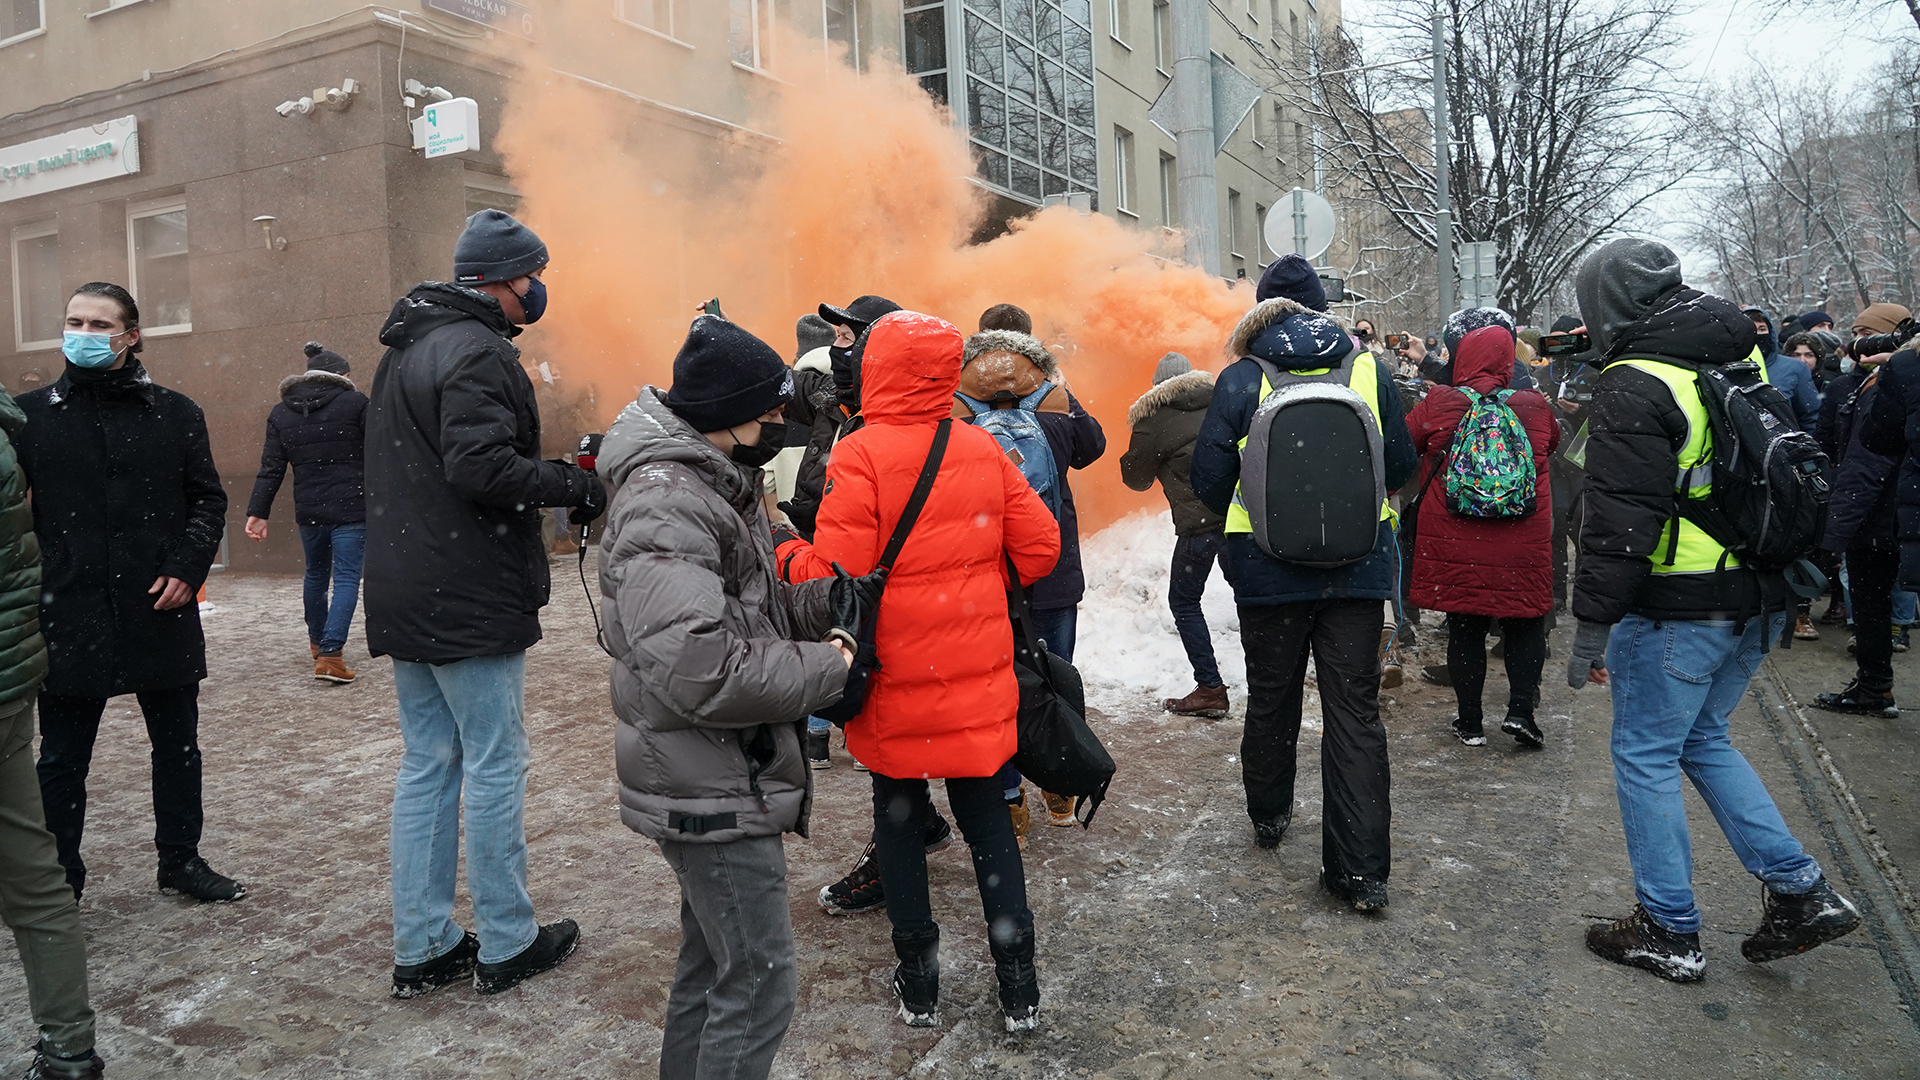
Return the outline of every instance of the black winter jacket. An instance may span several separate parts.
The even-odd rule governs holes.
[[[1920,583],[1920,354],[1912,341],[1883,366],[1861,432],[1861,445],[1867,450],[1893,459],[1899,462],[1896,499],[1898,539],[1901,545],[1901,584],[1909,589]]]
[[[18,399],[28,423],[10,436],[31,491],[35,530],[44,552],[40,622],[49,652],[48,692],[99,698],[186,686],[206,678],[205,650],[197,603],[156,612],[151,589],[157,577],[175,577],[196,588],[203,584],[221,545],[227,501],[211,454],[204,414],[187,396],[153,384],[137,358],[110,372],[68,367],[59,380]]]
[[[1590,413],[1585,513],[1573,602],[1579,620],[1613,624],[1631,612],[1653,619],[1697,620],[1744,619],[1782,607],[1783,586],[1780,576],[1738,567],[1710,574],[1652,575],[1653,560],[1660,558],[1677,508],[1674,488],[1679,454],[1688,437],[1687,418],[1662,380],[1635,367],[1619,366],[1605,370],[1597,381]],[[1619,329],[1604,362],[1632,356],[1658,356],[1707,366],[1749,359],[1756,339],[1752,321],[1732,302],[1677,285],[1656,299],[1651,315]]]
[[[1102,427],[1069,392],[1067,413],[1039,412],[1035,414],[1048,441],[1059,472],[1061,499],[1059,514],[1061,529],[1061,552],[1055,568],[1030,588],[1030,604],[1035,611],[1051,612],[1075,607],[1083,597],[1085,589],[1077,511],[1068,472],[1088,468],[1105,454],[1106,440]]]
[[[33,526],[33,514],[26,481],[10,442],[0,442],[0,715],[12,715],[29,703],[48,673],[47,647],[40,629],[41,551]],[[13,399],[0,390],[0,430],[12,438],[26,426],[26,417]],[[0,761],[16,749],[0,745]]]
[[[840,439],[863,426],[864,420],[856,413],[850,414],[842,404],[831,373],[796,369],[794,394],[785,411],[790,430],[803,427],[808,433],[801,463],[798,468],[792,498],[780,506],[803,538],[811,542],[825,485],[827,467],[833,447]]]
[[[1841,433],[1843,427],[1855,427],[1864,416],[1858,409],[1855,399],[1861,385],[1872,369],[1858,366],[1837,376],[1828,385],[1816,423],[1814,434],[1822,450],[1836,463],[1843,455],[1847,444],[1847,436]],[[1851,410],[1848,415],[1843,416],[1843,409]]]
[[[1897,456],[1878,454],[1863,446],[1864,423],[1860,422],[1877,396],[1878,380],[1854,388],[1855,399],[1842,403],[1836,432],[1843,448],[1835,462],[1829,514],[1821,547],[1840,554],[1855,546],[1893,551],[1897,542],[1896,517],[1899,465]]]
[[[366,495],[368,528],[364,570],[367,635],[370,652],[416,662],[440,663],[523,651],[542,637],[537,613],[549,600],[550,582],[539,512],[542,507],[584,505],[598,490],[596,479],[573,465],[539,459],[540,427],[533,388],[509,339],[517,333],[492,296],[454,284],[427,281],[396,303],[379,336],[388,348],[373,379],[366,419]]]
[[[1224,516],[1207,507],[1193,491],[1190,474],[1193,450],[1213,394],[1213,375],[1203,370],[1186,372],[1158,384],[1137,400],[1128,413],[1132,431],[1129,447],[1119,462],[1123,481],[1132,490],[1147,491],[1157,479],[1170,506],[1177,537],[1218,532],[1224,527]]]
[[[289,376],[280,383],[281,402],[269,414],[259,470],[247,510],[248,517],[267,518],[290,463],[294,474],[295,521],[300,525],[347,525],[365,522],[364,473],[366,398],[346,376],[315,370]]]

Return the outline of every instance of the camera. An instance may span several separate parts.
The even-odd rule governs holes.
[[[1850,354],[1855,360],[1899,350],[1920,330],[1920,323],[1910,316],[1898,324],[1892,333],[1860,336],[1855,338],[1849,347]]]

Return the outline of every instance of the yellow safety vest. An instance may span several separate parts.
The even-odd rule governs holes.
[[[1384,445],[1386,436],[1381,420],[1378,377],[1375,360],[1370,352],[1362,351],[1354,357],[1348,385],[1350,389],[1359,394],[1371,410],[1376,422],[1376,427],[1382,427],[1382,440]],[[1253,533],[1251,518],[1243,502],[1240,486],[1237,482],[1226,518],[1225,533]],[[1275,391],[1263,367],[1259,400],[1263,402]],[[1397,518],[1388,500],[1383,500],[1379,520],[1393,521]],[[1313,369],[1301,369],[1298,374],[1317,375],[1331,371],[1330,366]],[[1248,439],[1244,435],[1237,441],[1237,447],[1244,452]]]

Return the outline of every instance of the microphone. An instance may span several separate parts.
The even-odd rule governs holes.
[[[596,472],[598,452],[605,436],[601,433],[590,433],[582,436],[576,450],[575,462],[578,467],[589,472]],[[591,521],[580,524],[578,544],[583,564],[591,526]]]

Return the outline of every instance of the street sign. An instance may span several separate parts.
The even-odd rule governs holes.
[[[427,159],[478,150],[480,146],[480,133],[477,103],[472,99],[462,97],[427,105],[420,117],[413,121],[414,148],[424,150]]]
[[[1457,250],[1459,289],[1458,302],[1461,308],[1498,307],[1499,279],[1497,244],[1492,241],[1461,243]]]
[[[1299,254],[1311,261],[1320,257],[1330,246],[1335,232],[1335,215],[1330,202],[1317,193],[1296,188],[1267,213],[1264,229],[1264,235],[1269,249],[1277,254]]]
[[[422,0],[423,7],[468,21],[530,38],[534,37],[534,16],[530,8],[513,0]]]
[[[0,148],[0,203],[134,173],[141,171],[137,117],[130,115],[66,132]]]
[[[1223,149],[1228,139],[1246,118],[1262,95],[1261,87],[1218,53],[1209,53],[1213,111],[1213,136],[1216,155]],[[1170,137],[1178,138],[1175,128],[1173,81],[1169,80],[1147,111],[1147,119]]]

